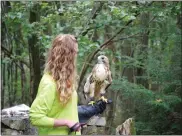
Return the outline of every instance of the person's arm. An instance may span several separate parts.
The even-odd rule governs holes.
[[[54,119],[54,127],[64,126],[68,126],[70,128],[74,125],[75,125],[76,122],[70,121],[71,120],[59,119]]]
[[[71,122],[73,121],[63,119],[59,119],[51,118],[47,116],[51,109],[53,104],[54,100],[58,94],[57,95],[55,84],[54,84],[50,82],[46,84],[41,82],[39,88],[41,91],[37,97],[36,97],[31,106],[29,116],[30,116],[30,120],[33,126],[51,127],[68,126],[69,128],[77,122]]]
[[[42,80],[39,86],[39,91],[40,89],[39,95],[37,95],[37,96],[33,102],[31,106],[29,116],[30,116],[30,120],[32,124],[33,125],[38,126],[42,126],[49,127],[54,126],[54,118],[51,118],[47,116],[50,111],[55,98],[56,93],[55,89],[54,84],[51,83],[51,82],[47,84],[41,83],[43,82]]]

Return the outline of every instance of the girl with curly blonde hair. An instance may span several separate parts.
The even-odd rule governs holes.
[[[77,87],[76,78],[76,61],[78,49],[77,39],[73,35],[67,34],[61,34],[56,37],[53,41],[52,46],[49,51],[45,67],[44,74],[40,82],[37,95],[31,106],[30,111],[30,120],[32,124],[38,128],[39,134],[43,134],[50,135],[48,134],[68,135],[70,128],[77,126],[76,129],[77,133],[75,134],[80,134],[80,125],[78,122],[77,98],[76,85]]]

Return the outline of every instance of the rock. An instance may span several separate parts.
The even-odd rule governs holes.
[[[4,135],[33,135],[37,135],[37,129],[30,124],[29,117],[29,109],[30,109],[27,105],[23,104],[8,108],[4,109],[1,111],[1,115],[2,133]]]
[[[2,128],[2,133],[0,134],[5,135],[22,135],[24,133],[21,131],[19,131],[11,129]]]
[[[10,118],[8,119],[3,119],[2,122],[4,124],[10,128],[12,129],[21,130],[25,130],[26,126],[25,125],[24,120],[13,120]]]
[[[24,119],[25,129],[23,132],[24,135],[38,135],[38,133],[37,128],[31,125],[29,118],[28,119]]]
[[[105,135],[105,127],[89,126],[87,127],[82,129],[82,135]]]
[[[105,126],[106,125],[106,121],[105,117],[94,116],[90,119],[89,120],[87,123],[87,125],[96,126]]]
[[[30,107],[26,106],[28,105],[22,104],[21,105],[13,106],[15,107],[7,108],[2,110],[1,113],[2,120],[6,120],[4,119],[8,118],[12,117],[11,118],[16,120],[17,118],[20,119],[18,118],[22,119],[27,118],[30,116],[28,115]]]
[[[105,135],[105,128],[104,126],[106,125],[106,121],[105,117],[93,116],[92,119],[91,117],[87,123],[87,127],[84,127],[82,130],[82,135]]]

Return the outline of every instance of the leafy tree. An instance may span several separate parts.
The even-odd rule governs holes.
[[[23,1],[25,2],[1,1],[2,17],[1,23],[2,29],[2,37],[1,41],[2,57],[1,61],[2,73],[2,98],[1,100],[2,108],[12,106],[21,103],[25,103],[30,106],[36,95],[38,86],[44,67],[45,59],[53,38],[60,33],[69,33],[76,36],[79,44],[79,50],[77,64],[79,78],[78,81],[79,103],[83,104],[82,92],[86,77],[94,65],[99,54],[104,54],[108,56],[110,61],[111,69],[114,81],[107,92],[107,96],[113,100],[113,104],[110,105],[104,114],[107,118],[106,134],[115,134],[115,128],[124,122],[128,117],[135,117],[136,134],[150,134],[154,135],[175,134],[182,134],[181,129],[181,113],[182,111],[180,107],[182,103],[181,80],[182,75],[181,68],[181,33],[182,25],[181,2],[167,1],[156,2],[140,1],[123,2],[115,1],[59,1]]]

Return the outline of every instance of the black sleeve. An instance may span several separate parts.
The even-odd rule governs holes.
[[[86,123],[92,116],[103,113],[106,108],[107,103],[101,100],[97,102],[92,106],[93,105],[79,105],[78,108],[78,114],[80,123]],[[111,103],[111,102],[112,101],[108,102]]]

